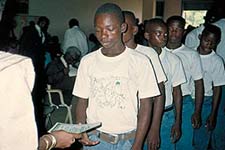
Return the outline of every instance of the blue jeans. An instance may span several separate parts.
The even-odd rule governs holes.
[[[194,109],[193,100],[190,95],[186,95],[188,96],[183,96],[182,115],[182,123],[181,130],[182,134],[181,137],[177,143],[175,144],[176,150],[191,150],[193,149],[192,145],[193,131],[191,120],[191,117],[193,113]]]
[[[174,124],[175,118],[174,113],[174,109],[169,110],[171,111],[164,111],[161,124],[160,133],[161,142],[160,146],[160,150],[174,150],[175,148],[175,146],[171,141],[170,137],[172,125]],[[148,143],[145,143],[143,149],[143,150],[147,150],[148,149],[147,144]]]
[[[116,144],[112,144],[102,140],[100,138],[99,139],[97,135],[93,134],[89,136],[89,139],[95,141],[100,141],[100,143],[94,146],[84,146],[84,148],[82,149],[87,150],[130,150],[132,147],[134,140],[135,139],[126,140],[122,140],[120,141]]]
[[[161,142],[160,146],[160,150],[174,150],[175,148],[175,143],[174,145],[171,141],[171,137],[170,139],[172,125],[173,125],[175,120],[174,109],[173,109],[169,111],[164,111],[164,113],[162,119],[161,127],[160,132]]]
[[[193,138],[193,146],[195,150],[207,150],[209,143],[212,132],[207,130],[206,126],[205,128],[206,122],[208,117],[211,112],[212,102],[212,97],[210,96],[205,96],[204,99],[202,107],[202,111],[201,115],[202,119],[202,124],[200,128],[198,129],[194,129]]]
[[[221,100],[219,106],[218,114],[217,119],[217,123],[215,128],[212,132],[211,143],[212,150],[225,150],[225,111],[224,113],[225,105],[225,86],[222,86],[222,91]]]

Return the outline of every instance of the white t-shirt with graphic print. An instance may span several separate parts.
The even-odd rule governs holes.
[[[73,92],[73,94],[79,97],[83,98],[88,99],[88,107],[86,111],[87,117],[87,123],[102,122],[102,127],[99,128],[99,130],[109,133],[122,133],[136,129],[137,123],[138,106],[139,102],[137,96],[137,92],[140,99],[150,97],[156,96],[160,94],[157,83],[152,66],[147,57],[134,51],[128,47],[122,54],[114,57],[108,57],[103,55],[100,49],[87,55],[83,57],[79,66],[76,80]]]

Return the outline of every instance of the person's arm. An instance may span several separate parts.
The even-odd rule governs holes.
[[[208,116],[206,125],[208,129],[208,130],[212,130],[214,129],[216,125],[216,121],[218,109],[219,105],[220,99],[221,86],[214,86],[213,89],[213,94],[212,107],[210,115]]]
[[[152,98],[143,98],[145,99],[140,99],[140,108],[138,112],[137,123],[137,127],[135,139],[134,143],[132,147],[132,150],[141,150],[142,146],[143,145],[146,134],[149,128],[151,112],[152,112],[152,107],[153,101],[152,103]]]
[[[38,150],[47,150],[51,148],[63,148],[70,147],[75,141],[75,139],[77,139],[81,138],[81,135],[79,134],[74,133],[70,133],[60,130],[62,131],[55,131],[49,134],[46,134],[41,137],[39,141],[39,145]]]
[[[201,117],[202,105],[203,101],[204,91],[203,79],[201,79],[193,81],[195,82],[195,107],[194,112],[191,119],[193,128],[199,128],[201,125]]]
[[[77,97],[78,99],[77,104],[76,102],[76,107],[75,114],[76,112],[75,116],[76,114],[75,120],[76,118],[75,122],[78,123],[85,124],[86,122],[86,118],[87,118],[86,114],[86,110],[88,106],[88,99],[84,99],[84,98]],[[91,141],[88,137],[87,133],[86,132],[82,134],[82,138],[78,141],[84,145],[95,145],[99,143],[99,141]]]
[[[173,88],[173,97],[175,109],[175,122],[172,127],[171,130],[171,139],[173,140],[170,140],[174,143],[178,141],[181,135],[181,113],[182,103],[182,99],[181,88],[179,84],[178,86],[174,87]]]
[[[162,82],[158,84],[159,86],[160,91],[161,95],[154,97],[154,102],[153,117],[149,132],[148,133],[148,149],[153,150],[154,150],[158,149],[160,142],[160,131],[162,116],[165,103],[165,87],[163,82]]]

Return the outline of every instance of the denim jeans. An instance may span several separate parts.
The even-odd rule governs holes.
[[[207,150],[209,143],[212,132],[207,130],[207,128],[205,127],[207,119],[211,111],[212,103],[212,98],[211,96],[207,96],[207,98],[205,95],[202,107],[202,111],[201,115],[202,119],[202,124],[200,128],[198,129],[194,129],[193,138],[193,146],[195,150]]]
[[[224,113],[225,105],[225,86],[222,86],[222,91],[221,100],[219,106],[218,114],[217,119],[217,123],[215,128],[212,132],[211,143],[212,150],[225,150],[225,111]]]
[[[175,117],[174,114],[174,109],[173,109],[169,111],[165,111],[163,115],[162,120],[160,132],[161,142],[160,146],[160,150],[174,150],[175,148],[175,143],[174,145],[171,141],[171,136],[170,138],[172,125],[174,124]]]
[[[193,113],[194,109],[193,100],[190,95],[188,95],[183,97],[182,114],[182,123],[181,130],[182,134],[180,139],[179,140],[175,145],[176,150],[191,150],[193,149],[192,145],[193,133],[193,129],[191,121],[191,117]]]
[[[95,141],[100,141],[100,143],[94,146],[84,146],[84,148],[82,149],[87,150],[130,150],[132,147],[134,140],[135,139],[126,140],[122,140],[120,141],[116,144],[112,144],[102,140],[100,138],[99,139],[97,135],[93,134],[89,136],[89,139]]]

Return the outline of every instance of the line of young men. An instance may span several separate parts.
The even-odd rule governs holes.
[[[122,12],[119,6],[111,3],[106,3],[99,7],[95,13],[94,22],[97,37],[102,46],[99,50],[93,52],[82,58],[79,68],[73,94],[78,97],[76,112],[76,123],[87,123],[102,122],[102,126],[96,130],[88,133],[84,133],[80,142],[85,145],[83,149],[104,150],[111,149],[115,150],[128,149],[164,149],[168,150],[173,149],[193,149],[192,144],[192,138],[194,132],[194,148],[199,150],[198,146],[208,145],[209,140],[212,132],[204,132],[214,130],[219,100],[220,86],[225,84],[225,75],[223,63],[219,57],[212,51],[219,42],[220,37],[214,26],[207,28],[204,34],[200,37],[201,41],[197,51],[191,50],[181,43],[182,37],[184,32],[185,20],[179,16],[175,16],[171,17],[167,20],[167,24],[160,19],[149,19],[145,25],[145,37],[148,41],[149,47],[143,46],[135,43],[134,37],[138,30],[136,23],[134,13],[127,11]],[[208,118],[203,114],[205,107],[212,104],[212,110]],[[215,64],[212,68],[206,63]],[[206,139],[199,141],[201,135]],[[205,134],[209,135],[207,140]],[[219,64],[221,68],[217,68]]]

